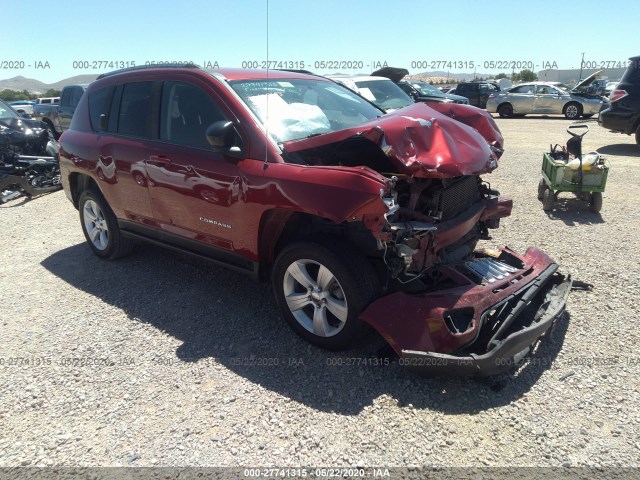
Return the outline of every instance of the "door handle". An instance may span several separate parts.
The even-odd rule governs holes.
[[[160,165],[167,165],[171,164],[171,159],[163,155],[151,155],[148,161],[155,164]]]

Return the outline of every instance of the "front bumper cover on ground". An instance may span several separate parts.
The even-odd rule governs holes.
[[[400,357],[401,364],[420,374],[455,376],[488,376],[507,371],[529,352],[538,340],[563,313],[572,283],[571,278],[557,273],[558,266],[546,254],[532,247],[523,257],[503,248],[503,256],[521,267],[501,281],[482,281],[429,293],[413,294],[398,292],[377,300],[362,314],[362,318],[380,332]],[[466,312],[468,324],[457,330],[452,319],[456,312]],[[464,270],[457,268],[447,268],[452,278]]]
[[[564,278],[557,274],[559,282],[547,293],[548,300],[539,308],[540,319],[529,326],[508,336],[489,352],[481,355],[473,354],[456,356],[431,352],[425,352],[406,350],[402,351],[402,364],[421,375],[476,376],[487,376],[494,375],[507,371],[513,367],[530,352],[534,345],[546,332],[563,313],[571,286],[572,281],[570,277]]]

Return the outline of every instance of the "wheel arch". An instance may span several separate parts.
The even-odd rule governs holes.
[[[299,241],[313,241],[315,237],[330,238],[340,238],[368,256],[374,256],[377,251],[377,243],[370,230],[366,228],[362,222],[356,221],[337,223],[327,218],[305,212],[287,210],[276,208],[268,210],[262,215],[259,226],[258,247],[259,256],[261,260],[260,277],[264,279],[268,278],[274,263],[280,251],[290,244]]]
[[[89,175],[77,172],[72,172],[69,176],[69,184],[72,197],[72,202],[77,210],[79,207],[79,200],[83,191],[90,189],[102,194],[96,181]]]

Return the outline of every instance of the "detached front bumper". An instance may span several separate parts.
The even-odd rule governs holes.
[[[556,272],[558,267],[545,253],[531,247],[523,257],[504,248],[498,258],[480,256],[477,261],[443,268],[442,272],[449,287],[433,292],[414,294],[399,292],[384,297],[371,304],[362,314],[362,318],[380,332],[400,357],[401,364],[420,374],[455,376],[489,376],[508,370],[529,352],[542,335],[551,327],[564,311],[572,280]],[[510,272],[499,279],[489,274],[484,277],[471,270],[487,260],[491,262],[499,261]],[[459,285],[451,287],[452,282]]]

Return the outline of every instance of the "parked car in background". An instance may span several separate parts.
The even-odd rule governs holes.
[[[600,112],[598,121],[601,126],[612,131],[627,134],[635,134],[636,141],[640,146],[640,56],[636,56],[631,58],[628,66],[620,81],[609,97],[609,104],[607,108]]]
[[[386,112],[390,112],[398,109],[413,104],[414,100],[409,96],[396,84],[386,77],[370,76],[327,75],[326,77],[349,88],[377,106]]]
[[[17,100],[9,102],[8,103],[16,112],[27,118],[34,118],[34,102],[25,100]]]
[[[407,69],[394,67],[385,67],[372,73],[373,76],[384,77],[395,83],[408,95],[416,102],[430,102],[453,103],[468,104],[468,100],[464,97],[460,97],[443,93],[435,87],[423,81],[415,81],[410,79],[404,80],[409,73]]]
[[[580,117],[588,118],[598,113],[605,102],[604,98],[598,95],[590,94],[583,91],[589,79],[587,79],[569,91],[563,89],[547,82],[532,82],[519,85],[506,91],[491,95],[486,106],[488,112],[497,113],[503,118],[533,114],[562,114],[568,119],[576,119]]]
[[[454,375],[489,375],[506,371],[526,355],[563,313],[572,280],[558,273],[558,264],[536,247],[519,254],[508,248],[485,250],[475,246],[511,212],[512,203],[480,178],[497,168],[504,140],[491,115],[463,104],[415,103],[389,115],[349,89],[323,77],[283,71],[223,69],[205,71],[186,63],[172,68],[138,67],[99,76],[82,97],[70,128],[60,138],[60,171],[65,194],[79,212],[80,224],[90,250],[101,259],[114,259],[130,253],[135,239],[208,259],[271,283],[284,319],[298,335],[318,347],[335,350],[350,348],[358,339],[365,323],[377,330],[407,363],[423,373]],[[95,274],[111,281],[110,268]]]
[[[38,98],[34,101],[38,104],[58,104],[60,100],[60,97],[44,97],[42,98]]]
[[[398,86],[406,93],[412,97],[417,102],[439,102],[448,103],[469,104],[469,100],[465,97],[441,92],[441,91],[432,85],[422,81],[404,80],[398,82]]]
[[[69,85],[64,87],[60,99],[60,103],[42,103],[34,105],[35,118],[47,124],[49,129],[56,139],[66,130],[69,128],[75,110],[88,84],[78,84],[76,85]]]
[[[619,82],[607,82],[606,86],[605,87],[605,96],[608,97],[609,97],[612,91],[616,89]]]
[[[466,82],[458,84],[455,90],[455,94],[461,96],[468,98],[469,104],[481,108],[486,108],[487,101],[491,95],[495,95],[500,92],[500,88],[498,84],[494,82],[484,81],[475,81],[471,82]]]

